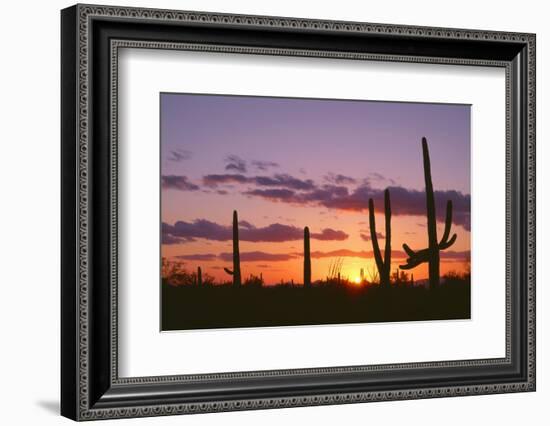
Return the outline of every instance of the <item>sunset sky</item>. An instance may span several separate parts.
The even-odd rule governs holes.
[[[421,139],[426,136],[429,146],[438,218],[443,219],[446,199],[453,200],[453,231],[458,235],[456,243],[442,254],[441,271],[464,271],[469,263],[470,239],[470,105],[462,105],[227,96],[162,93],[161,98],[161,186],[162,256],[173,261],[181,261],[190,272],[200,265],[203,272],[220,281],[231,280],[222,267],[232,268],[232,211],[239,213],[241,268],[243,278],[262,273],[267,284],[303,280],[303,227],[309,226],[311,233],[312,281],[327,277],[330,262],[342,257],[342,276],[355,281],[363,267],[366,271],[374,265],[368,222],[368,199],[373,198],[377,212],[383,210],[383,190],[389,187],[392,207],[392,272],[406,260],[401,245],[407,242],[414,250],[427,247],[426,216]],[[416,280],[428,277],[425,263],[411,271]],[[377,231],[384,236],[384,213],[376,215]],[[438,237],[442,235],[443,224],[438,222]]]

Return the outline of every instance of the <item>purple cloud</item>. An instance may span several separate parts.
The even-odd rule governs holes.
[[[240,259],[242,262],[273,261],[285,261],[294,259],[298,256],[294,254],[284,254],[269,253],[258,251],[254,251],[252,252],[244,252],[240,253]],[[233,253],[222,253],[218,256],[221,260],[229,262],[233,260]]]
[[[329,252],[317,251],[311,252],[311,258],[319,258],[342,257],[354,257],[370,259],[374,257],[373,251],[357,251],[346,249],[338,249],[340,250],[327,251]],[[392,250],[392,258],[402,259],[406,258],[406,254],[402,251]]]
[[[360,232],[360,236],[362,240],[367,242],[370,241],[371,241],[371,237],[369,231],[368,231],[364,230],[366,231]],[[384,235],[382,233],[378,232],[376,232],[376,235],[378,239],[385,239]]]
[[[254,251],[250,252],[240,252],[240,258],[241,262],[258,262],[275,261],[273,262],[291,260],[302,256],[292,253],[268,253],[260,251]],[[233,254],[229,252],[225,252],[217,255],[210,253],[179,255],[174,257],[178,259],[192,261],[211,261],[220,260],[230,262],[233,260]],[[262,264],[256,266],[263,268],[268,268],[270,265]]]
[[[470,195],[461,193],[453,190],[446,191],[434,191],[434,195],[436,207],[437,220],[443,222],[445,218],[447,200],[451,200],[453,204],[453,222],[457,225],[459,225],[470,231]],[[401,187],[393,186],[388,188],[390,192],[392,212],[392,214],[399,215],[426,216],[426,196],[424,191],[420,191],[408,189]],[[332,205],[337,205],[341,201],[340,208],[344,209],[359,210],[364,210],[368,209],[367,203],[369,198],[373,198],[375,205],[375,210],[379,212],[383,212],[383,204],[384,191],[371,188],[367,186],[357,188],[350,196],[351,203],[346,206],[346,200],[332,200]],[[366,199],[365,204],[361,202]]]
[[[350,236],[344,232],[339,230],[335,230],[328,228],[325,229],[323,229],[321,233],[310,233],[310,237],[314,239],[326,241],[340,241],[345,240]]]
[[[249,182],[249,178],[243,175],[239,174],[212,174],[203,176],[203,184],[209,187],[215,187],[222,184],[231,184],[235,183],[242,184]]]
[[[318,185],[310,179],[302,179],[286,174],[276,174],[272,176],[246,176],[242,174],[212,174],[203,176],[203,182],[206,187],[214,188],[219,185],[246,184],[257,187],[242,192],[244,195],[263,198],[275,202],[282,202],[291,204],[314,205],[338,210],[355,211],[368,211],[368,199],[373,198],[377,213],[383,211],[384,190],[372,187],[367,181],[351,190],[342,183],[349,182],[355,179],[342,175],[329,173],[325,178],[334,183]],[[425,192],[396,186],[389,186],[393,216],[424,216],[426,212]],[[434,192],[436,204],[437,220],[441,222],[445,217],[447,200],[451,200],[453,204],[453,222],[469,231],[470,227],[470,195],[452,190]],[[200,188],[183,176],[163,176],[163,188],[173,188],[184,191],[194,191]],[[383,176],[373,173],[376,177],[382,180]],[[220,194],[225,195],[224,190],[219,190]]]
[[[162,189],[175,189],[181,191],[196,191],[200,189],[200,187],[194,183],[190,182],[186,176],[176,175],[162,175],[161,178],[161,185]]]
[[[240,220],[242,221],[239,221],[239,227],[251,229],[254,228],[254,224],[253,226],[250,222],[244,220]]]
[[[239,157],[235,155],[230,155],[225,158],[226,165],[224,169],[230,171],[234,171],[242,173],[246,173],[247,169],[245,161]]]
[[[211,261],[216,259],[218,257],[214,254],[191,254],[187,255],[179,255],[175,256],[176,258],[184,260],[199,261]]]
[[[203,182],[206,186],[215,187],[219,185],[232,184],[250,184],[258,186],[271,187],[277,187],[295,190],[310,191],[316,188],[313,181],[309,179],[307,180],[299,179],[287,174],[276,174],[273,176],[258,176],[248,177],[242,174],[210,174],[203,176]]]
[[[192,152],[188,150],[180,149],[169,151],[168,158],[169,161],[178,162],[192,158]]]
[[[265,171],[269,169],[270,168],[278,168],[280,165],[278,163],[270,161],[260,161],[256,160],[251,162],[253,166],[257,169],[261,171]]]
[[[262,197],[272,201],[277,201],[288,202],[290,203],[295,202],[295,192],[291,190],[285,189],[265,189],[267,190],[260,189],[257,189],[244,192],[245,195]]]
[[[440,254],[440,258],[443,259],[449,260],[466,261],[470,261],[471,253],[468,249],[468,251],[458,251],[449,250],[445,251],[441,251]]]
[[[199,238],[216,241],[228,241],[232,240],[233,236],[232,226],[221,225],[204,219],[198,219],[193,222],[178,221],[173,226],[166,223],[162,223],[163,243],[167,237],[174,241],[178,241],[172,239],[180,239],[180,242],[194,241],[194,239]],[[263,227],[256,227],[250,223],[245,221],[240,221],[239,238],[242,241],[257,242],[283,242],[303,239],[303,229],[293,226],[276,223]],[[321,240],[328,240],[341,241],[348,238],[348,234],[340,230],[327,228],[318,233],[312,233],[310,238]]]
[[[341,185],[355,184],[357,182],[356,179],[351,177],[340,174],[328,173],[328,174],[324,176],[324,179],[329,182],[334,184]]]
[[[307,191],[312,190],[316,187],[314,183],[311,179],[303,180],[292,176],[287,174],[277,174],[272,177],[262,176],[257,176],[252,178],[252,182],[259,186],[273,186],[286,188],[290,189]]]
[[[294,191],[287,189],[275,189],[269,190],[257,189],[244,192],[245,195],[261,197],[273,201],[297,204],[311,204],[339,210],[356,211],[368,211],[368,199],[373,198],[376,212],[383,212],[384,200],[384,190],[371,187],[366,183],[349,192],[346,186],[324,185],[311,191],[303,192]],[[446,202],[450,199],[453,203],[453,222],[457,225],[463,226],[466,230],[470,230],[470,195],[461,193],[453,190],[447,191],[434,191],[436,204],[437,220],[444,221],[446,210]],[[392,214],[396,216],[410,215],[424,216],[426,212],[425,191],[412,190],[397,186],[388,187],[390,191]]]
[[[161,228],[161,238],[162,244],[169,245],[180,244],[188,242],[193,242],[194,240],[193,238],[189,237],[176,236],[171,233],[171,226],[165,223],[162,223]]]
[[[175,237],[169,234],[163,234],[162,237],[162,244],[169,245],[180,244],[185,241],[180,238]]]
[[[365,184],[369,185],[371,181],[378,182],[386,182],[392,184],[390,185],[395,185],[396,183],[394,179],[388,178],[379,173],[375,172],[370,172],[372,173],[369,173],[367,178],[364,181]]]

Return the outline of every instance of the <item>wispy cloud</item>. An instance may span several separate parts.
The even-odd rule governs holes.
[[[278,168],[280,165],[278,163],[270,161],[263,161],[255,160],[251,162],[251,163],[253,167],[260,171],[266,171],[271,168]]]
[[[185,255],[179,255],[175,256],[176,258],[184,260],[197,261],[212,261],[217,259],[219,257],[214,254],[189,254]]]
[[[278,262],[290,260],[300,257],[296,254],[292,253],[270,253],[259,251],[253,251],[249,252],[240,252],[240,262]],[[181,260],[194,261],[211,261],[220,260],[226,262],[231,262],[233,259],[233,254],[228,252],[217,254],[208,253],[196,254],[192,254],[178,255],[173,257]],[[256,266],[263,268],[268,268],[270,265],[262,264]]]
[[[230,155],[225,158],[225,170],[231,171],[235,171],[241,173],[246,173],[247,170],[246,161],[235,155]]]
[[[370,232],[366,230],[361,230],[360,234],[360,238],[364,241],[371,241],[371,239]],[[377,239],[383,239],[385,238],[383,234],[379,232],[376,232]]]
[[[396,183],[395,179],[389,178],[377,172],[372,172],[368,174],[366,180],[365,178],[365,183],[370,184],[371,182],[384,183],[388,183],[394,186]]]
[[[328,173],[328,174],[324,176],[324,179],[329,182],[334,184],[341,185],[345,185],[354,184],[358,181],[356,179],[345,175],[341,174]]]
[[[209,174],[202,177],[203,184],[209,187],[217,187],[218,185],[231,184],[235,183],[240,184],[249,183],[249,178],[241,174]]]
[[[293,259],[297,257],[296,255],[292,254],[288,254],[268,253],[260,251],[253,251],[251,252],[244,252],[240,253],[240,261],[246,262],[285,261]],[[221,253],[218,257],[224,261],[232,261],[233,257],[233,253]]]
[[[278,201],[291,203],[295,202],[296,195],[295,191],[287,189],[255,189],[244,192],[244,195],[261,197],[267,199],[271,201]]]
[[[164,234],[163,232],[162,237],[162,244],[169,245],[180,244],[184,242],[186,242],[181,238],[175,237],[169,234]]]
[[[287,188],[295,190],[299,190],[306,191],[315,189],[315,185],[313,181],[296,178],[287,174],[276,174],[273,176],[255,176],[249,177],[242,174],[211,174],[203,176],[203,184],[209,187],[216,187],[220,185],[233,184],[250,184],[258,186]]]
[[[163,242],[170,241],[165,244],[183,243],[193,241],[198,238],[215,241],[230,241],[233,237],[233,233],[232,226],[222,225],[203,219],[198,219],[192,222],[178,221],[173,225],[162,223]],[[241,221],[239,225],[239,238],[241,241],[256,242],[282,242],[299,240],[303,239],[304,229],[293,226],[276,223],[263,227],[257,227],[246,221]],[[309,236],[313,239],[328,241],[343,241],[350,236],[343,231],[326,228],[318,232],[312,232]]]
[[[312,190],[316,187],[314,183],[311,179],[304,180],[299,178],[294,177],[288,174],[276,174],[272,177],[264,176],[257,176],[251,179],[253,183],[259,186],[280,187],[292,189],[297,190],[308,191]]]
[[[175,162],[179,162],[193,158],[192,157],[192,152],[188,150],[182,149],[175,149],[177,150],[173,150],[169,151],[167,158],[170,161]]]
[[[319,233],[311,233],[309,238],[326,241],[341,241],[345,240],[350,236],[344,232],[340,230],[334,230],[329,228],[325,228]]]
[[[191,182],[186,176],[178,175],[163,175],[161,178],[161,185],[162,189],[173,189],[181,191],[197,191],[201,188],[199,186]]]
[[[253,226],[250,222],[244,220],[240,220],[242,221],[239,221],[239,227],[243,228],[252,229],[254,228],[254,224]]]

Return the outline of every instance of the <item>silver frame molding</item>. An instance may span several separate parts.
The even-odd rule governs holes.
[[[63,180],[62,285],[62,414],[76,420],[134,417],[377,401],[445,397],[535,390],[535,35],[531,34],[255,16],[84,5],[78,5],[62,11],[62,148]],[[118,198],[117,175],[118,52],[120,48],[183,50],[283,56],[302,56],[356,60],[408,62],[499,67],[506,69],[506,202],[506,358],[438,362],[335,367],[194,375],[118,378],[117,273],[117,202]],[[192,40],[211,28],[220,28],[245,39],[247,31],[265,31],[273,34],[308,35],[349,38],[350,47],[358,37],[416,42],[422,41],[433,48],[434,54],[411,54],[356,51],[353,47],[328,50],[318,48],[255,46],[232,42],[222,43]],[[411,376],[425,372],[436,376],[452,369],[467,372],[474,368],[489,369],[516,368],[518,373],[510,379],[487,380],[461,385],[459,372],[453,385],[416,386]],[[293,380],[293,386],[299,387],[301,380],[315,379],[329,387],[330,379],[349,376],[348,388],[328,393],[277,389],[277,380]],[[408,384],[365,391],[357,384],[365,374],[403,374],[411,372]],[[451,46],[482,47],[485,52],[493,46],[502,46],[502,58],[471,55],[467,57],[435,55],[437,43]],[[247,397],[222,393],[223,383],[248,380],[254,388]],[[125,30],[117,24],[135,24],[145,29],[169,28],[156,40],[137,38],[140,30]],[[197,28],[185,43],[175,39],[173,28]],[[101,146],[95,141],[102,137],[109,142]],[[95,234],[105,226],[105,238]],[[99,277],[105,277],[106,284],[99,284]],[[523,52],[517,55],[507,54],[515,50]],[[98,51],[105,52],[105,64]],[[105,158],[101,171],[95,170]],[[107,102],[104,108],[99,97]]]

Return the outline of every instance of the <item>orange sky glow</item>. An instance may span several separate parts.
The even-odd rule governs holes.
[[[244,281],[249,275],[262,276],[267,285],[283,282],[303,283],[303,227],[308,226],[311,232],[312,281],[326,279],[332,262],[342,259],[341,277],[356,283],[363,268],[366,280],[375,267],[370,236],[367,202],[371,196],[376,204],[376,224],[381,250],[385,247],[382,191],[389,187],[392,204],[392,273],[406,260],[401,244],[406,243],[415,250],[427,247],[427,240],[421,137],[427,136],[430,149],[438,222],[438,237],[443,234],[443,206],[448,197],[453,200],[454,215],[451,233],[457,233],[456,243],[441,254],[441,275],[451,271],[462,273],[470,269],[470,106],[382,102],[332,101],[273,98],[161,94],[161,176],[162,257],[174,262],[181,262],[187,271],[196,271],[198,266],[218,283],[232,280],[223,268],[231,268],[232,241],[229,235],[234,209],[239,214],[241,273]],[[419,281],[427,278],[427,263],[406,272]]]

